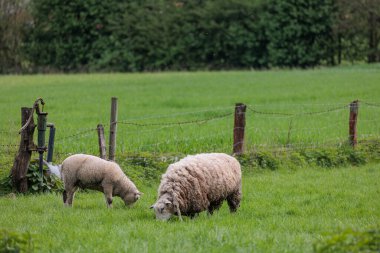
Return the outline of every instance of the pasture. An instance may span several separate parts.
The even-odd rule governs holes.
[[[226,204],[210,218],[204,213],[192,220],[187,218],[182,222],[175,218],[168,222],[154,221],[154,212],[148,208],[155,201],[156,187],[139,186],[145,194],[132,208],[125,207],[121,200],[116,197],[113,209],[108,211],[102,193],[77,193],[73,208],[63,208],[61,195],[49,194],[33,196],[4,197],[0,199],[1,209],[1,227],[18,231],[30,231],[38,252],[313,252],[313,246],[334,234],[348,228],[363,231],[377,225],[380,219],[379,185],[380,165],[370,165],[360,168],[323,169],[319,168],[307,168],[295,171],[283,170],[273,172],[265,170],[253,172],[248,169],[243,176],[243,197],[240,210],[235,214],[231,215]]]
[[[54,123],[57,129],[53,163],[59,163],[71,153],[85,153],[98,155],[96,125],[102,122],[108,135],[111,96],[118,97],[119,109],[116,159],[144,194],[134,207],[126,209],[116,197],[113,210],[107,210],[102,193],[78,192],[74,202],[74,208],[63,208],[61,194],[21,195],[7,195],[0,198],[0,228],[21,232],[30,232],[39,252],[175,252],[314,252],[313,247],[333,234],[346,229],[365,230],[379,227],[380,209],[379,188],[380,165],[373,163],[358,167],[323,168],[302,163],[297,169],[279,168],[274,171],[259,169],[248,163],[243,166],[243,197],[241,208],[236,214],[230,216],[226,204],[210,218],[204,213],[194,220],[186,219],[181,223],[175,218],[166,223],[155,221],[150,205],[155,201],[160,172],[143,159],[135,166],[129,167],[131,157],[148,155],[160,158],[158,162],[192,153],[232,151],[233,114],[235,102],[247,103],[245,146],[248,154],[264,150],[271,152],[285,147],[291,150],[311,150],[340,147],[347,142],[348,130],[349,102],[360,99],[358,126],[359,149],[362,140],[378,140],[380,131],[380,64],[306,70],[239,71],[123,74],[93,74],[0,76],[0,177],[8,175],[19,143],[20,107],[31,107],[36,98],[42,97],[46,103],[44,110],[48,112],[48,121]],[[375,153],[372,161],[380,161],[379,153]]]
[[[45,110],[49,113],[48,120],[56,125],[56,151],[62,154],[84,152],[94,154],[98,152],[95,127],[100,123],[104,125],[107,133],[109,128],[110,98],[116,96],[119,102],[117,149],[118,154],[147,152],[151,153],[192,153],[216,151],[231,152],[232,148],[233,114],[235,102],[242,102],[248,105],[246,116],[246,146],[248,150],[285,145],[313,147],[340,143],[347,140],[348,132],[348,104],[352,101],[358,99],[362,101],[359,111],[358,134],[361,139],[379,136],[380,122],[378,118],[380,108],[378,104],[368,105],[363,102],[378,102],[379,95],[380,65],[372,66],[346,67],[328,69],[237,72],[152,73],[138,74],[120,74],[5,76],[0,77],[1,98],[0,105],[1,143],[18,145],[18,132],[20,125],[20,107],[25,106],[31,107],[36,97],[43,97],[46,103]],[[195,121],[195,124],[172,124],[170,123]],[[256,113],[251,110],[256,110],[267,114]],[[309,112],[322,112],[315,114],[307,115]],[[306,115],[288,116],[302,113]]]

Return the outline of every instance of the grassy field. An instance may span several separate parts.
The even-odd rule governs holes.
[[[61,199],[61,195],[51,194],[0,198],[1,211],[0,216],[0,227],[21,232],[30,231],[38,252],[255,252],[313,252],[313,245],[323,242],[330,235],[349,228],[361,231],[378,225],[380,218],[379,186],[380,165],[370,165],[360,168],[349,168],[328,170],[311,168],[294,171],[284,170],[273,172],[263,170],[254,172],[246,167],[243,177],[243,199],[239,211],[231,216],[225,203],[220,211],[209,217],[204,213],[192,220],[187,218],[181,223],[176,217],[167,223],[154,220],[154,213],[148,208],[155,201],[157,184],[151,187],[138,185],[145,194],[132,208],[126,208],[120,199],[116,199],[112,210],[107,210],[102,193],[77,193],[73,208],[64,208]]]
[[[57,127],[54,163],[58,163],[71,153],[83,153],[98,154],[96,127],[99,122],[109,127],[110,97],[117,96],[119,102],[117,149],[117,160],[145,194],[134,207],[126,209],[118,199],[112,210],[106,209],[102,193],[83,192],[77,193],[74,209],[63,208],[60,194],[28,195],[8,195],[0,198],[0,228],[21,232],[30,231],[39,252],[175,252],[313,252],[313,245],[325,240],[329,235],[350,228],[362,231],[379,226],[380,211],[379,192],[380,165],[369,164],[359,167],[325,169],[307,164],[330,165],[331,156],[336,155],[336,166],[347,164],[342,159],[351,159],[350,155],[341,159],[339,152],[319,153],[321,161],[306,163],[303,157],[286,153],[276,159],[294,159],[299,163],[296,169],[268,166],[268,170],[257,169],[254,162],[244,162],[243,190],[244,194],[241,208],[237,214],[230,215],[225,205],[212,217],[202,214],[194,220],[187,219],[181,223],[176,218],[166,223],[156,221],[149,207],[155,200],[159,181],[157,175],[162,172],[162,163],[143,160],[131,164],[126,162],[134,154],[158,156],[162,159],[200,152],[232,152],[232,140],[234,103],[239,102],[247,103],[246,146],[248,152],[274,149],[285,145],[294,148],[314,150],[331,146],[337,147],[347,141],[348,129],[348,104],[355,99],[360,99],[358,130],[359,140],[379,140],[380,126],[380,64],[326,69],[255,71],[118,74],[38,75],[28,76],[0,76],[0,178],[8,175],[19,143],[20,107],[31,107],[36,98],[42,97],[46,103],[44,110],[49,113],[48,120]],[[380,161],[379,152],[374,151],[371,161]],[[189,124],[175,124],[178,122],[193,122]]]
[[[119,154],[144,152],[155,153],[192,153],[216,151],[231,152],[233,121],[232,115],[194,124],[172,125],[166,123],[203,120],[233,113],[235,102],[247,103],[246,145],[247,149],[271,147],[288,144],[295,147],[302,146],[310,147],[340,143],[347,140],[348,130],[348,104],[355,99],[378,104],[374,105],[361,104],[359,115],[358,132],[361,139],[380,135],[379,105],[380,88],[380,64],[371,66],[345,67],[331,69],[236,72],[154,73],[134,74],[120,74],[5,76],[0,76],[0,126],[0,143],[6,145],[12,144],[17,145],[19,141],[17,132],[20,127],[20,107],[31,106],[36,98],[40,97],[44,98],[49,121],[57,126],[56,151],[63,154],[80,152],[97,153],[97,138],[95,128],[100,123],[105,125],[108,133],[110,98],[114,96],[118,97],[119,106],[118,143],[117,150]],[[278,114],[265,114],[253,113],[253,109],[261,112],[290,113],[326,112],[320,114],[291,116]],[[133,123],[148,124],[143,127],[124,123]],[[327,113],[331,109],[337,109]]]

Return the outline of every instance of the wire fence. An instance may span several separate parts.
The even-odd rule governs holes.
[[[233,144],[233,133],[236,129],[233,124],[234,106],[211,109],[202,109],[194,111],[156,115],[144,115],[137,117],[119,120],[104,125],[118,124],[117,155],[126,158],[130,154],[149,153],[158,157],[167,157],[169,153],[173,157],[178,157],[182,154],[208,152],[219,152],[232,153]],[[340,104],[329,103],[325,104],[295,104],[257,105],[247,104],[245,135],[244,145],[247,152],[256,151],[262,149],[270,150],[289,149],[313,149],[317,148],[344,145],[348,140],[348,119],[350,104]],[[60,161],[68,155],[76,153],[88,153],[97,155],[99,151],[96,127],[85,128],[78,130],[70,130],[60,131],[58,127],[54,153],[56,160]],[[360,101],[360,106],[358,122],[358,139],[380,139],[380,119],[379,115],[380,103],[374,102]],[[1,138],[0,153],[2,160],[8,159],[16,153],[18,148],[16,131],[0,130],[0,135],[8,137]],[[10,139],[12,139],[12,143],[4,143]],[[137,159],[132,154],[131,159]],[[94,127],[98,122],[93,122]],[[5,167],[1,163],[0,167]]]

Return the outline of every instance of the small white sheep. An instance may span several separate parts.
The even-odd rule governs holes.
[[[155,209],[156,219],[167,220],[174,214],[181,218],[181,214],[194,217],[194,215],[206,210],[212,215],[214,211],[219,209],[225,199],[226,199],[231,212],[235,212],[240,205],[241,195],[241,170],[239,162],[233,157],[226,154],[218,153],[212,153],[208,154],[200,154],[192,156],[188,156],[178,162],[170,165],[165,173],[162,177],[158,192],[158,199],[155,204],[150,207]]]
[[[108,207],[112,207],[112,197],[115,196],[122,198],[126,205],[130,205],[137,201],[140,198],[141,194],[135,185],[123,172],[119,166],[115,162],[107,161],[95,156],[81,154],[77,154],[69,157],[63,161],[61,169],[62,179],[64,183],[63,201],[65,205],[72,206],[75,191],[79,188],[85,189],[86,188],[101,191],[104,193],[106,201]]]

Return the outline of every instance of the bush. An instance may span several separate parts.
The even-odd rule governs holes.
[[[25,252],[33,252],[35,248],[34,242],[30,233],[29,232],[21,233],[10,231],[1,228],[0,233],[0,252],[4,253],[8,253]]]
[[[12,179],[10,175],[9,176],[3,177],[0,181],[0,196],[10,193],[12,190]]]
[[[278,169],[280,163],[278,159],[272,154],[268,152],[258,152],[255,157],[257,161],[258,166],[259,166],[264,169],[267,169],[274,170]]]
[[[164,0],[154,1],[104,1],[98,0],[84,1],[32,0],[31,5],[32,14],[34,19],[25,48],[30,60],[40,67],[50,68],[62,71],[144,71],[171,70],[265,68],[272,66],[299,67],[314,66],[329,58],[332,28],[332,0],[313,1],[309,0],[296,1],[272,0],[268,2],[247,0],[171,1]]]
[[[314,245],[314,252],[319,253],[344,253],[348,252],[355,253],[364,252],[362,253],[380,252],[380,229],[376,228],[377,229],[368,230],[363,232],[350,229],[345,230],[337,234],[329,236],[328,238],[323,241],[319,242]]]
[[[268,45],[270,58],[270,62],[273,66],[288,67],[310,67],[318,65],[324,61],[330,62],[332,57],[330,48],[333,41],[333,36],[332,32],[334,12],[334,2],[331,0],[303,0],[295,1],[271,0],[268,9],[266,13],[267,17],[269,43]]]
[[[59,178],[52,174],[48,174],[48,170],[44,167],[43,171],[43,175],[41,176],[38,165],[34,163],[31,163],[28,169],[27,175],[29,192],[34,193],[50,192],[61,191],[63,190],[63,184],[61,180]]]
[[[104,1],[100,0],[82,1],[41,0],[34,0],[30,2],[31,13],[33,17],[33,26],[30,27],[24,49],[30,60],[34,63],[37,68],[48,70],[70,71],[74,72],[83,71],[88,71],[92,63],[98,61],[101,57],[102,53],[111,47],[112,33],[109,29],[110,22],[113,15],[117,15],[122,9],[120,8],[119,1]]]
[[[175,157],[173,160],[173,157],[167,158],[165,156],[159,157],[155,157],[150,154],[146,153],[142,153],[137,155],[138,154],[131,155],[125,160],[120,163],[121,167],[127,176],[134,182],[138,184],[150,185],[154,184],[159,180],[161,176],[166,170],[170,163],[177,161],[179,158]]]

